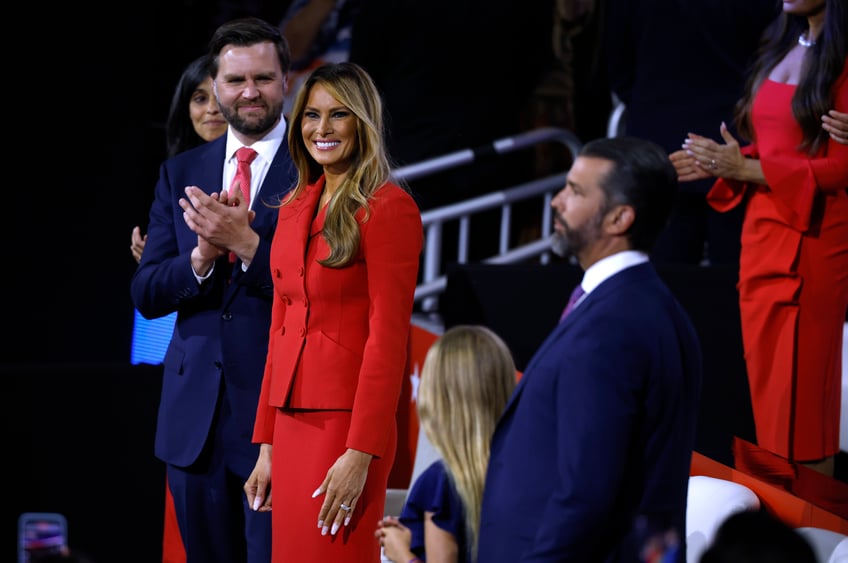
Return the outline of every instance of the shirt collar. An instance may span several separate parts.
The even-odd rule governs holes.
[[[649,258],[645,252],[632,250],[619,252],[604,258],[595,263],[586,270],[581,284],[585,292],[589,293],[607,279],[612,276],[627,268],[648,262]]]
[[[257,151],[260,158],[266,162],[271,162],[276,154],[280,146],[285,139],[287,124],[283,115],[275,127],[271,130],[261,139],[253,143],[250,147]],[[244,145],[235,136],[232,130],[232,127],[228,127],[227,133],[226,150],[227,161],[235,157],[235,152]]]

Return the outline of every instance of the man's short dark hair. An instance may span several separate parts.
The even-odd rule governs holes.
[[[658,236],[667,224],[679,187],[676,171],[667,154],[659,145],[650,141],[633,137],[622,136],[611,138],[601,138],[589,142],[582,147],[579,156],[604,159],[612,162],[614,166],[600,182],[609,207],[622,204],[632,206],[635,212],[635,219],[628,233],[632,249],[650,252]]]
[[[219,65],[219,54],[226,45],[233,45],[246,47],[265,42],[272,42],[276,48],[282,71],[286,75],[291,67],[291,53],[287,41],[278,28],[264,20],[254,17],[246,17],[232,20],[223,24],[217,28],[209,42],[209,51],[212,56],[210,67],[210,72],[213,77],[217,76]]]

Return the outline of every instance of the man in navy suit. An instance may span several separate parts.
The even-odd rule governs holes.
[[[285,138],[286,123],[282,110],[290,59],[289,47],[276,27],[260,19],[248,18],[222,24],[211,38],[213,86],[219,107],[229,125],[227,135],[163,162],[149,218],[147,243],[130,287],[134,304],[145,318],[161,317],[177,310],[177,323],[164,359],[164,374],[155,441],[155,455],[166,463],[168,482],[188,563],[269,563],[271,550],[270,513],[259,513],[247,508],[243,486],[258,457],[258,445],[250,443],[267,350],[272,297],[269,251],[278,216],[275,206],[292,186],[295,173]],[[250,164],[249,204],[230,186],[237,171],[236,151],[245,145],[258,153]]]
[[[647,254],[667,219],[677,190],[676,174],[664,150],[651,142],[627,137],[594,140],[584,146],[568,174],[565,188],[554,197],[555,229],[551,245],[558,254],[575,256],[584,270],[582,299],[567,313],[532,357],[494,432],[483,500],[478,562],[482,563],[555,562],[633,562],[651,560],[648,555],[664,552],[670,561],[685,562],[685,516],[690,459],[693,451],[702,369],[700,344],[688,316],[658,276]]]

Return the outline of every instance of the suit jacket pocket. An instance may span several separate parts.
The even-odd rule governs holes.
[[[291,398],[288,405],[294,408],[343,410],[351,410],[358,382],[358,378],[363,355],[345,348],[322,332],[317,332],[307,336],[300,363],[293,382]]]

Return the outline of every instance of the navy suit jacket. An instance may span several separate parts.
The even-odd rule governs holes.
[[[685,561],[685,516],[688,480],[701,384],[702,362],[699,342],[690,319],[648,262],[621,271],[600,284],[551,333],[532,358],[499,421],[493,437],[483,501],[478,561],[482,563],[553,562],[639,562],[638,551],[648,539],[676,529],[679,539],[679,562]]]
[[[155,455],[167,463],[184,467],[197,461],[212,429],[220,398],[226,420],[217,422],[223,431],[224,450],[232,467],[247,477],[255,464],[259,449],[251,440],[268,345],[272,297],[272,285],[269,262],[270,247],[278,216],[278,209],[262,203],[276,204],[294,184],[295,171],[284,139],[251,206],[257,214],[251,225],[259,235],[260,243],[250,267],[243,273],[240,260],[231,265],[226,254],[218,259],[210,279],[199,285],[192,271],[190,255],[197,242],[197,235],[186,226],[178,203],[187,185],[196,185],[208,193],[221,191],[226,142],[226,135],[162,162],[149,217],[148,237],[141,261],[131,281],[131,296],[136,307],[145,318],[156,318],[178,311],[175,329],[164,358],[164,373],[155,440]]]

